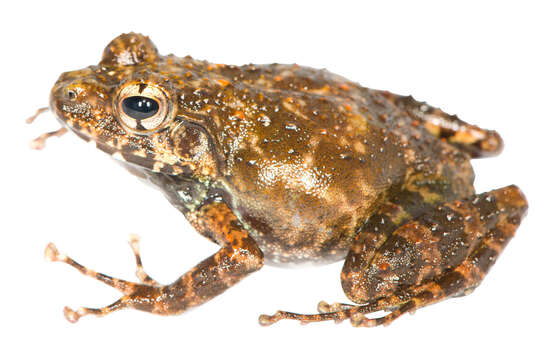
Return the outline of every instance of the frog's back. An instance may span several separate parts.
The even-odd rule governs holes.
[[[332,261],[343,258],[347,252],[352,237],[386,195],[388,189],[405,179],[407,168],[407,149],[408,137],[387,125],[398,120],[399,114],[379,93],[368,94],[368,90],[328,72],[289,65],[258,66],[251,65],[246,67],[225,68],[221,73],[228,77],[242,80],[225,88],[223,113],[214,114],[214,118],[219,124],[215,141],[225,159],[223,186],[231,196],[227,196],[234,211],[244,223],[249,225],[268,260],[280,263],[314,261]]]

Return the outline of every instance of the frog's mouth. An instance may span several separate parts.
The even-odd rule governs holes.
[[[138,149],[130,150],[125,145],[119,146],[115,145],[116,141],[111,140],[103,141],[91,135],[85,131],[79,130],[58,118],[58,120],[65,127],[92,146],[111,156],[113,159],[127,167],[131,165],[135,167],[146,169],[154,172],[172,175],[190,175],[191,173],[189,166],[182,166],[178,163],[178,159],[165,159],[157,154]]]

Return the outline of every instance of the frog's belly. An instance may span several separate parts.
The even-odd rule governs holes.
[[[257,236],[257,242],[259,246],[264,254],[266,264],[274,266],[286,267],[318,265],[330,263],[344,259],[347,254],[349,247],[350,239],[342,239],[331,244],[328,242],[323,243],[321,247],[309,244],[309,241],[301,241],[289,243],[281,240],[264,236]]]
[[[347,254],[351,241],[360,227],[365,223],[377,204],[375,199],[349,195],[344,203],[344,197],[340,197],[339,203],[314,204],[304,201],[297,201],[293,204],[289,201],[282,203],[264,202],[250,200],[239,202],[237,197],[226,196],[235,214],[253,237],[264,254],[267,265],[287,266],[330,263],[343,259]],[[123,163],[122,165],[147,183],[161,190],[172,204],[184,213],[190,210],[190,206],[201,202],[208,191],[197,182],[164,175]],[[190,200],[180,196],[183,188],[187,194],[192,195]]]
[[[292,213],[286,212],[260,213],[262,214],[241,213],[243,223],[264,253],[266,263],[279,266],[286,266],[330,263],[343,259],[347,254],[351,242],[357,230],[366,220],[370,212],[365,209],[357,209],[351,214],[336,214],[332,212],[326,212],[322,214],[305,213],[297,211]]]
[[[365,193],[359,185],[344,190],[331,192],[331,196],[317,197],[302,193],[287,191],[271,192],[266,195],[255,192],[255,197],[238,196],[231,199],[232,210],[255,240],[263,252],[267,263],[283,266],[295,264],[328,263],[340,260],[346,256],[353,238],[376,208],[383,193],[375,191]]]

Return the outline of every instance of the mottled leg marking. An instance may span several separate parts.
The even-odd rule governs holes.
[[[411,96],[400,96],[387,92],[383,92],[384,96],[399,108],[404,110],[413,118],[417,120],[433,135],[446,140],[466,152],[473,158],[477,158],[498,155],[501,151],[503,147],[503,141],[499,134],[495,131],[483,129],[460,120],[456,115],[450,115],[437,108],[432,107],[424,102],[420,102],[416,100]]]
[[[262,315],[259,322],[263,325],[269,325],[282,319],[292,319],[307,322],[350,319],[352,326],[363,327],[387,325],[404,314],[451,297],[469,294],[479,285],[515,232],[527,209],[527,202],[517,186],[509,186],[460,201],[443,204],[437,207],[435,213],[427,213],[399,226],[380,247],[376,255],[353,271],[343,272],[343,283],[349,276],[357,284],[351,293],[345,292],[353,300],[365,304],[356,306],[342,305],[329,306],[324,302],[320,304],[320,314],[305,315],[279,311],[272,316]],[[388,315],[371,319],[364,315],[379,310],[391,311]]]
[[[255,271],[263,266],[263,254],[224,203],[214,203],[202,207],[195,216],[189,216],[195,219],[195,225],[208,232],[222,247],[218,252],[204,260],[171,284],[162,286],[144,272],[139,252],[138,237],[132,236],[130,243],[135,256],[138,278],[144,283],[136,283],[114,278],[87,268],[81,265],[68,256],[60,254],[54,244],[49,244],[46,249],[46,258],[52,261],[64,262],[77,269],[83,274],[94,278],[121,291],[124,295],[120,299],[108,306],[100,308],[80,308],[75,311],[67,307],[64,310],[65,317],[71,322],[76,322],[80,317],[91,314],[100,316],[125,308],[132,308],[161,315],[172,315],[179,314],[191,307],[199,305],[218,295],[236,283],[250,273]]]
[[[388,325],[396,319],[407,312],[412,313],[417,309],[443,300],[447,298],[470,294],[481,282],[515,232],[523,215],[527,205],[518,203],[519,207],[513,212],[500,219],[496,225],[483,236],[478,247],[468,256],[466,260],[454,269],[445,273],[440,277],[410,290],[413,294],[411,298],[389,314],[381,318],[369,319],[362,314],[351,319],[354,326],[371,327],[381,325]]]

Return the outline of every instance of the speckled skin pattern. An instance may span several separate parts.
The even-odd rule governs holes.
[[[319,303],[319,314],[304,315],[280,311],[272,316],[262,315],[259,322],[265,326],[284,318],[306,321],[350,319],[354,326],[386,325],[402,314],[449,297],[470,293],[481,281],[515,231],[527,209],[526,199],[515,185],[476,196],[470,159],[498,154],[503,144],[497,132],[484,130],[412,98],[369,89],[326,71],[294,65],[254,65],[238,66],[213,64],[188,57],[161,56],[147,36],[131,33],[119,36],[106,47],[100,64],[62,74],[52,90],[50,108],[65,127],[122,163],[131,173],[156,186],[201,234],[220,245],[221,249],[169,285],[160,285],[143,272],[136,239],[132,242],[141,283],[128,282],[97,273],[60,254],[52,243],[47,247],[47,258],[65,262],[125,293],[115,304],[99,309],[65,309],[65,315],[71,322],[86,314],[105,314],[126,306],[159,314],[176,314],[213,298],[265,263],[280,265],[332,262],[346,258],[341,279],[346,296],[358,305]],[[143,121],[131,118],[121,104],[130,95],[156,99],[161,108],[156,115]],[[392,313],[374,320],[364,314],[383,309]]]

